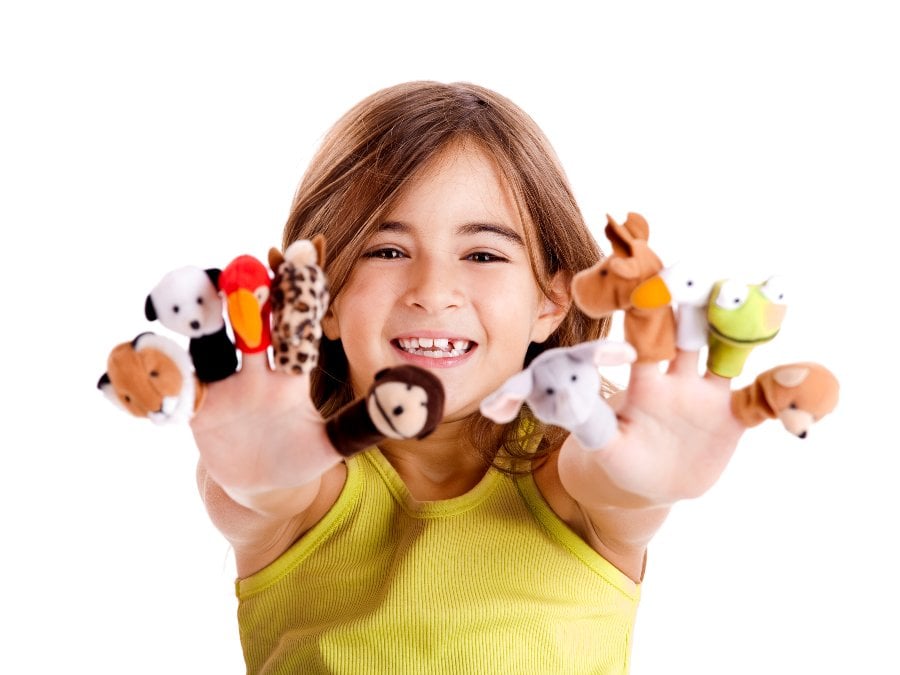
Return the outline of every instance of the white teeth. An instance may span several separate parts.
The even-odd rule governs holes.
[[[404,350],[417,355],[432,358],[441,358],[462,356],[469,348],[470,341],[461,339],[453,340],[449,338],[401,338],[397,341]]]

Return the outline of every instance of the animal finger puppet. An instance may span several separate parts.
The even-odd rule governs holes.
[[[613,253],[590,268],[575,275],[571,287],[574,302],[584,313],[593,318],[605,317],[617,310],[625,310],[624,327],[625,339],[636,348],[638,362],[655,362],[672,359],[675,355],[675,322],[673,310],[667,303],[649,309],[633,306],[632,294],[639,285],[657,274],[663,266],[660,260],[648,246],[649,226],[643,217],[635,213],[629,213],[625,222],[620,225],[609,215],[605,233],[612,245]]]
[[[331,443],[340,454],[349,456],[373,446],[386,438],[399,439],[422,439],[432,433],[443,417],[444,390],[439,379],[427,370],[410,365],[385,368],[377,373],[367,395],[346,405],[326,420],[325,429]]]
[[[219,277],[218,287],[225,297],[228,316],[231,323],[238,349],[246,354],[266,351],[271,342],[270,315],[271,311],[270,296],[270,287],[271,283],[268,270],[260,261],[250,255],[241,255],[236,258],[224,269]]]
[[[108,357],[107,370],[100,378],[97,385],[107,398],[133,415],[139,417],[145,417],[158,424],[188,421],[199,408],[205,395],[205,385],[195,378],[190,357],[180,346],[168,338],[152,333],[141,333],[134,340],[115,346]]]
[[[772,340],[778,333],[786,312],[782,283],[776,276],[761,284],[747,284],[733,280],[718,281],[712,288],[707,309],[707,318],[709,333],[709,349],[707,361],[708,370],[723,377],[732,378],[740,374],[748,356],[754,347]]]
[[[663,269],[656,275],[639,285],[633,292],[630,300],[635,308],[651,310],[669,304],[675,305],[676,321],[676,344],[679,349],[686,351],[698,351],[707,345],[708,340],[707,317],[707,306],[714,279],[707,278],[695,265],[679,263]]]
[[[810,427],[836,407],[838,401],[839,385],[837,378],[827,368],[815,363],[807,362],[779,366],[761,373],[749,386],[732,392],[731,407],[733,413],[746,427],[753,427],[768,419],[778,418],[787,430],[800,438],[806,438]]]
[[[480,408],[483,415],[498,423],[505,423],[515,419],[522,404],[527,403],[536,417],[543,422],[565,428],[573,434],[586,449],[601,449],[617,434],[616,415],[601,395],[601,381],[597,366],[632,363],[638,355],[629,343],[595,340],[569,347],[552,349],[540,354],[526,368],[510,378],[497,390],[482,401]]]
[[[146,298],[145,305],[145,316],[150,321],[159,320],[165,327],[190,338],[189,350],[198,379],[203,382],[215,382],[226,378],[235,372],[238,364],[235,347],[228,335],[223,312],[223,304],[217,288],[221,270],[213,268],[204,270],[198,267],[188,266],[170,272],[163,277]]]
[[[319,234],[312,240],[299,240],[292,243],[283,254],[273,247],[269,252],[268,261],[274,275],[272,282],[272,312],[274,359],[275,369],[294,374],[307,374],[316,366],[318,359],[318,347],[322,334],[321,321],[328,307],[329,291],[324,273],[325,237]]]

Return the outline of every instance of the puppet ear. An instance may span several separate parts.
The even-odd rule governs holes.
[[[532,388],[532,375],[530,369],[526,369],[509,378],[501,387],[482,401],[480,408],[482,415],[497,423],[504,423],[512,421],[518,413],[521,406],[531,392]]]
[[[630,233],[633,239],[646,241],[649,237],[649,226],[646,220],[639,214],[632,212],[628,213],[625,221],[622,226]]]
[[[277,273],[280,266],[284,261],[285,259],[282,253],[279,249],[272,247],[268,253],[267,259],[271,270]]]
[[[217,268],[207,268],[205,272],[209,279],[214,289],[218,290],[218,285],[219,279],[221,275],[221,269]]]
[[[787,366],[777,369],[773,374],[773,378],[776,383],[785,388],[792,388],[800,385],[806,379],[810,372],[809,368],[802,366]]]
[[[324,268],[325,264],[326,240],[324,234],[317,234],[311,240],[316,251],[317,255],[316,263],[320,268]]]
[[[147,295],[145,303],[145,316],[147,320],[152,321],[157,320],[157,315],[155,311],[155,308],[150,295]]]
[[[633,362],[637,359],[637,354],[634,348],[630,343],[626,342],[603,340],[598,340],[593,355],[593,362],[595,366],[615,366]]]
[[[604,231],[606,236],[610,242],[615,255],[629,257],[632,255],[632,248],[627,231],[613,219],[611,215],[607,215],[608,222]]]

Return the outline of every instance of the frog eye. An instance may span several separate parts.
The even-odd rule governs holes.
[[[761,285],[760,290],[765,297],[771,302],[778,304],[785,304],[785,284],[783,279],[777,276],[769,278],[766,282]]]
[[[726,280],[722,284],[714,301],[716,305],[723,309],[730,310],[737,309],[745,303],[749,294],[749,289],[747,285],[743,283],[731,280]]]

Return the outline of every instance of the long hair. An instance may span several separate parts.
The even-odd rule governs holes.
[[[550,281],[557,272],[573,274],[596,263],[603,256],[586,225],[553,149],[533,120],[508,99],[488,89],[466,83],[410,82],[383,89],[361,101],[343,116],[328,133],[298,187],[283,235],[284,248],[294,241],[324,233],[327,243],[326,267],[332,298],[338,297],[365,245],[400,196],[402,189],[418,169],[455,141],[473,142],[495,160],[512,191],[526,234],[526,244],[536,281],[546,296],[551,298]],[[507,468],[546,454],[559,446],[567,432],[539,423],[524,406],[520,419],[500,427],[476,413],[472,414],[470,442],[488,461]],[[346,359],[340,341],[322,337],[319,366],[311,376],[312,399],[326,417],[354,398]],[[610,320],[594,320],[573,308],[546,342],[530,344],[523,367],[542,351],[606,336]]]

